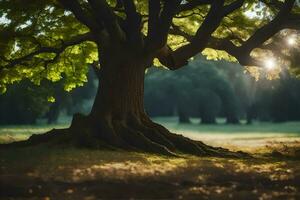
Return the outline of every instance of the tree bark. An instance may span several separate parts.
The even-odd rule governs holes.
[[[143,100],[144,96],[144,77],[146,66],[146,61],[130,60],[126,60],[122,62],[110,64],[107,66],[102,66],[99,75],[99,86],[93,107],[89,116],[92,126],[96,127],[98,136],[105,140],[112,145],[122,146],[124,142],[120,139],[122,138],[120,129],[124,129],[135,124],[142,124],[141,119],[146,116],[144,109],[144,104]]]
[[[110,68],[105,68],[104,66],[100,73],[99,87],[92,110],[90,116],[95,119],[103,117],[110,118],[113,120],[127,119],[133,115],[139,117],[144,111],[143,97],[144,91],[144,78],[145,68],[140,66],[138,63],[126,63]]]

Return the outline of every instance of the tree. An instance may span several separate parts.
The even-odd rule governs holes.
[[[236,78],[230,78],[224,75],[228,70],[230,65],[226,65],[225,69],[221,70],[218,62],[207,61],[203,56],[197,56],[190,62],[187,67],[175,71],[171,74],[168,69],[155,68],[147,71],[145,82],[145,107],[148,114],[152,116],[178,115],[179,123],[190,123],[189,117],[200,117],[203,124],[204,123],[214,123],[216,118],[220,113],[220,107],[222,102],[223,116],[225,115],[229,124],[231,119],[238,119],[237,112],[238,103],[235,92],[233,89],[232,84]],[[242,86],[242,84],[238,84],[238,88]],[[162,106],[157,107],[158,104]]]
[[[28,81],[22,81],[22,84],[16,85],[12,85],[8,92],[3,95],[0,95],[0,124],[3,125],[11,124],[9,125],[22,124],[35,124],[37,119],[37,118],[41,117],[48,112],[50,107],[50,103],[47,98],[51,92],[48,87],[39,87],[39,88],[35,85]]]
[[[286,75],[286,76],[281,78],[279,84],[275,90],[270,96],[271,101],[268,102],[270,107],[269,112],[274,122],[296,121],[300,119],[300,96],[299,91],[300,87],[300,83],[299,79],[295,79],[294,77],[290,77]]]
[[[71,116],[75,113],[88,113],[87,109],[83,106],[86,100],[90,99],[94,99],[97,87],[96,86],[94,82],[95,76],[93,72],[94,71],[90,69],[87,75],[88,79],[87,83],[83,86],[75,89],[70,92],[66,93],[62,88],[62,84],[65,84],[61,81],[54,85],[54,93],[53,95],[55,99],[55,102],[53,102],[48,113],[47,112],[46,117],[48,120],[48,124],[55,123],[57,122],[59,116],[62,111],[66,111],[66,114]]]
[[[217,115],[220,109],[220,106],[221,102],[220,98],[214,91],[207,89],[201,88],[203,89],[198,89],[196,92],[197,95],[199,100],[199,107],[200,113],[201,123],[206,124],[215,124]]]
[[[28,0],[25,5],[23,0],[2,0],[0,4],[1,16],[1,87],[4,91],[6,85],[27,77],[37,84],[44,78],[54,81],[62,78],[61,73],[65,74],[66,82],[65,89],[69,90],[86,81],[87,64],[92,63],[99,79],[99,89],[91,112],[87,117],[75,115],[70,128],[66,130],[55,130],[42,136],[34,136],[28,141],[32,143],[52,140],[57,141],[60,136],[63,141],[81,143],[88,145],[108,145],[128,149],[168,154],[177,151],[199,155],[215,154],[221,150],[209,147],[199,142],[171,133],[165,128],[151,121],[144,111],[143,104],[143,97],[144,75],[146,69],[152,66],[153,61],[156,57],[163,65],[172,70],[178,69],[186,65],[189,59],[207,48],[224,51],[234,57],[243,65],[257,66],[261,65],[258,57],[254,57],[253,51],[260,49],[268,51],[265,45],[269,44],[273,37],[283,29],[299,29],[299,8],[295,6],[295,0],[278,1],[258,0],[247,1],[243,0],[174,0],[170,1],[162,0],[137,1],[131,0],[119,0],[115,1],[97,0]],[[268,16],[251,18],[244,14],[245,11],[256,12],[255,7],[259,7],[257,14]],[[284,56],[288,56],[286,52],[281,52]]]

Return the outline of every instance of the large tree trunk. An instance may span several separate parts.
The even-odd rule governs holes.
[[[118,66],[114,66],[110,68],[102,67],[100,74],[99,87],[92,110],[90,116],[96,121],[101,118],[105,118],[113,120],[128,119],[134,116],[138,118],[144,113],[143,97],[144,89],[144,78],[145,68],[138,65],[138,63],[125,63]]]
[[[152,121],[145,112],[144,107],[144,82],[145,70],[153,61],[142,55],[130,58],[130,56],[126,55],[117,60],[110,58],[102,65],[98,75],[99,79],[99,86],[95,101],[91,112],[89,116],[82,120],[79,116],[78,120],[74,119],[71,128],[75,132],[81,130],[90,136],[91,140],[79,139],[80,142],[87,142],[88,146],[92,141],[92,144],[99,139],[100,145],[105,144],[111,146],[125,149],[142,151],[172,155],[179,152],[197,155],[240,156],[241,154],[237,153],[233,153],[225,149],[211,147],[206,145],[201,142],[192,140],[188,138],[170,132],[162,126]]]
[[[97,94],[91,113],[87,116],[79,115],[74,115],[70,129],[58,130],[53,130],[43,135],[33,135],[25,144],[38,144],[42,142],[67,143],[88,147],[98,148],[109,147],[138,151],[143,151],[168,155],[175,155],[179,152],[197,155],[228,156],[232,157],[243,156],[241,153],[235,153],[231,152],[226,149],[210,147],[201,142],[192,140],[183,136],[172,133],[162,126],[154,122],[145,114],[143,101],[144,93],[144,77],[146,68],[151,64],[152,60],[143,55],[134,55],[123,52],[123,54],[113,54],[106,57],[102,55],[101,70],[96,70],[99,78],[99,88]]]
[[[75,117],[72,123],[71,129],[81,135],[79,132],[86,132],[94,142],[96,137],[101,142],[111,146],[134,150],[139,150],[156,153],[161,153],[173,155],[175,151],[180,151],[194,154],[203,155],[209,153],[200,148],[202,147],[188,138],[170,133],[169,131],[160,125],[152,122],[145,112],[143,100],[144,96],[144,80],[145,70],[148,64],[147,59],[142,56],[131,59],[120,59],[122,62],[107,62],[102,66],[99,72],[99,87],[91,113],[87,118]],[[87,141],[83,139],[78,140],[83,143],[92,141]]]

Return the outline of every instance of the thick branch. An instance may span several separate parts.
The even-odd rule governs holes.
[[[165,65],[172,70],[177,69],[187,64],[187,60],[191,57],[202,51],[206,46],[211,35],[216,29],[219,25],[224,16],[222,12],[224,0],[219,0],[214,2],[211,6],[210,10],[201,26],[197,31],[195,35],[192,39],[190,43],[180,48],[173,52],[163,50],[164,54],[160,51],[158,56],[159,60]]]
[[[136,15],[136,7],[133,0],[123,0],[124,8],[125,8],[125,12],[127,16],[127,18],[131,18],[130,19],[135,17]]]
[[[90,18],[87,14],[81,7],[78,1],[76,0],[71,0],[73,1],[67,0],[59,0],[59,1],[63,6],[66,9],[71,11],[74,15],[78,21],[87,26],[90,30],[95,32],[98,33],[102,30],[102,27],[97,24],[94,20]]]
[[[270,22],[256,31],[245,43],[242,48],[245,53],[250,54],[250,53],[253,49],[258,47],[261,45],[270,38],[280,31],[283,25],[286,21],[286,18],[289,14],[295,2],[295,0],[286,0],[281,9],[274,19]]]
[[[288,21],[284,24],[283,24],[282,28],[294,29],[295,30],[300,30],[300,20],[291,20],[289,21]]]
[[[276,0],[269,0],[271,1],[265,0],[259,0],[269,7],[274,8],[280,10],[283,4],[283,2]]]
[[[121,28],[118,22],[118,20],[116,16],[110,7],[105,0],[88,0],[89,3],[92,9],[95,16],[97,17],[98,21],[103,21],[105,27],[112,38],[112,40],[118,40],[116,41],[124,40],[124,33]]]
[[[154,38],[156,34],[158,25],[159,23],[159,16],[161,8],[160,4],[160,0],[150,0],[149,3],[149,7],[148,9],[149,13],[148,28],[148,38]]]
[[[127,38],[132,44],[137,45],[141,45],[142,43],[142,37],[141,30],[142,18],[140,14],[136,11],[136,7],[133,0],[123,0],[124,7],[126,15],[126,21],[125,19],[126,25],[126,32]]]
[[[228,5],[224,6],[223,12],[224,16],[229,14],[235,10],[239,8],[244,4],[245,0],[237,0],[232,3]]]
[[[193,36],[188,34],[188,33],[185,32],[181,30],[179,26],[177,26],[174,24],[172,24],[172,26],[170,30],[170,34],[176,35],[184,37],[187,41],[191,42],[193,38]]]
[[[295,2],[295,0],[287,0],[284,4],[280,4],[281,8],[280,10],[274,19],[270,22],[256,31],[242,46],[238,47],[234,46],[230,41],[222,42],[221,49],[226,51],[237,58],[240,63],[240,64],[245,65],[260,66],[261,64],[250,55],[253,49],[262,47],[265,42],[272,37],[281,30],[284,25],[285,23],[286,25],[287,16],[289,16]],[[229,46],[229,42],[231,43]]]
[[[253,65],[258,66],[259,64],[260,63],[249,55],[246,55],[240,50],[238,46],[234,45],[231,41],[232,38],[230,36],[227,38],[220,39],[212,36],[210,40],[207,45],[208,48],[212,48],[213,49],[226,51],[229,54],[233,56],[238,60],[240,64],[244,65],[255,66]],[[190,35],[181,30],[180,29],[178,26],[174,25],[172,25],[171,34],[178,35],[183,37],[188,41],[192,41],[193,37]]]
[[[151,21],[151,24],[149,24],[150,34],[147,39],[147,48],[150,52],[151,51],[162,48],[165,44],[166,43],[168,34],[172,21],[173,18],[177,12],[178,8],[180,4],[181,0],[175,0],[171,1],[165,1],[161,12],[158,19],[157,18],[157,10],[151,14],[149,17],[155,18],[148,21]],[[156,9],[158,9],[158,3],[157,1],[155,5],[154,2],[152,6],[155,6]],[[153,28],[152,25],[156,25]]]
[[[175,15],[179,5],[180,5],[181,0],[174,0],[172,1],[167,1],[164,3],[164,7],[161,13],[160,20],[160,37],[162,37],[158,40],[163,40],[160,42],[165,42],[167,37],[168,32],[172,22],[172,20],[174,16]]]
[[[199,7],[197,6],[208,5],[210,4],[214,1],[210,0],[192,0],[194,1],[189,1],[189,2],[185,4],[181,4],[178,10],[178,12],[182,12],[190,10],[194,10],[192,9]]]
[[[212,48],[217,50],[221,50],[225,51],[229,54],[233,56],[238,60],[241,65],[250,66],[259,66],[261,65],[259,61],[254,58],[249,55],[251,54],[245,54],[245,53],[242,49],[242,47],[239,47],[235,45],[231,42],[230,38],[225,38],[221,39],[219,38],[211,37],[211,38],[207,46],[207,47]]]
[[[300,30],[300,14],[290,14],[285,23],[283,24],[282,25],[283,30],[285,28],[297,30]]]

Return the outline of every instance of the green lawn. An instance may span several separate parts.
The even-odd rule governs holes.
[[[216,125],[206,125],[200,124],[196,119],[192,119],[192,124],[179,124],[176,117],[162,117],[160,118],[154,118],[154,121],[162,124],[175,133],[181,134],[196,140],[200,140],[214,146],[220,146],[247,151],[253,151],[257,150],[261,151],[263,147],[268,146],[280,145],[284,143],[284,145],[294,145],[300,143],[300,122],[274,123],[262,122],[260,123],[256,122],[251,125],[242,124],[236,125],[229,125],[225,124],[223,119],[218,119],[220,123]],[[68,127],[68,124],[60,124],[53,126],[44,125],[34,126],[5,126],[0,127],[0,143],[5,143],[14,141],[27,139],[30,135],[34,134],[43,133],[50,130],[52,128],[64,128]]]
[[[192,119],[192,124],[177,124],[177,118],[171,117],[169,118],[155,118],[154,120],[162,124],[168,128],[175,133],[181,134],[196,140],[200,140],[214,146],[221,146],[233,149],[237,149],[247,151],[252,151],[252,152],[257,150],[262,151],[265,147],[283,145],[300,145],[300,122],[273,123],[267,122],[256,122],[251,125],[244,124],[234,125],[229,125],[224,123],[224,120],[220,119],[219,120],[220,123],[216,125],[206,125],[200,124],[196,119]]]

